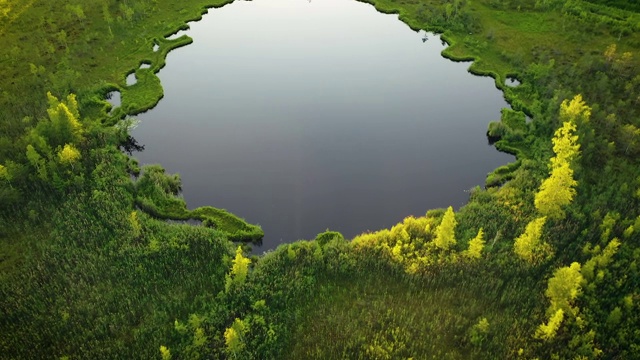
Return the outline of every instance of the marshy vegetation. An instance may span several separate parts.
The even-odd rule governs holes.
[[[349,243],[339,233],[323,233],[314,240],[285,245],[261,257],[248,258],[231,240],[256,239],[261,230],[213,207],[189,211],[179,196],[180,179],[156,166],[142,169],[120,150],[129,138],[124,118],[154,106],[163,94],[157,75],[169,50],[190,43],[189,37],[165,38],[201,15],[206,6],[223,6],[225,1],[67,1],[60,3],[8,1],[0,3],[0,94],[0,329],[0,349],[7,358],[303,358],[639,358],[640,179],[638,169],[640,134],[639,16],[631,3],[619,1],[541,0],[370,1],[382,12],[397,12],[410,27],[440,32],[451,45],[443,54],[452,59],[474,59],[471,72],[493,76],[513,108],[488,130],[498,149],[517,155],[517,161],[490,174],[486,189],[474,188],[468,204],[457,212],[436,209],[421,217],[411,217],[390,229],[361,235]],[[123,105],[108,115],[105,93],[120,90]],[[201,219],[204,227],[167,223],[166,219]],[[522,84],[513,88],[504,84],[507,77],[516,77]],[[134,70],[137,83],[127,87],[124,78]]]

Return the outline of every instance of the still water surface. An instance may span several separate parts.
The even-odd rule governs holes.
[[[467,201],[469,188],[483,184],[487,172],[513,159],[488,145],[485,134],[488,123],[499,118],[501,108],[507,106],[492,79],[473,76],[466,71],[469,63],[454,63],[439,56],[444,46],[436,35],[413,32],[394,15],[379,14],[372,6],[348,0],[259,0],[236,3],[213,10],[187,32],[195,43],[170,53],[165,67],[159,73],[166,95],[156,108],[137,117],[142,121],[132,135],[147,149],[136,155],[142,163],[161,163],[168,171],[182,174],[184,196],[190,208],[209,205],[227,209],[250,222],[260,224],[265,232],[263,250],[274,248],[280,243],[310,238],[327,229],[340,231],[348,238],[365,231],[389,227],[410,215],[423,215],[428,209],[452,205],[457,208]]]

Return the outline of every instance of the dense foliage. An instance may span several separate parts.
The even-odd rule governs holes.
[[[634,11],[640,11],[640,2],[636,0],[588,0],[593,3],[601,4],[622,9]]]
[[[413,28],[441,32],[450,45],[443,54],[454,60],[475,60],[470,71],[493,76],[513,108],[503,110],[501,120],[488,125],[488,136],[498,149],[517,155],[516,161],[489,174],[485,189],[473,189],[468,204],[455,213],[452,208],[427,211],[425,216],[409,217],[390,229],[363,234],[348,242],[337,232],[320,233],[316,239],[285,245],[261,257],[246,258],[244,248],[229,241],[256,241],[262,236],[262,230],[223,210],[210,207],[188,210],[180,196],[181,180],[158,166],[140,167],[122,151],[136,146],[128,133],[132,115],[154,106],[163,94],[157,75],[169,50],[191,43],[187,35],[171,40],[165,38],[200,17],[206,6],[223,6],[227,0],[148,1],[68,0],[60,2],[7,0],[0,2],[0,241],[0,351],[6,358],[293,358],[446,358],[556,358],[561,359],[640,358],[640,174],[638,160],[640,153],[640,17],[636,1],[516,0],[369,0],[381,12],[395,12]],[[113,90],[121,91],[123,104],[114,110],[102,99]],[[124,76],[134,72],[138,83],[127,87]],[[519,86],[505,86],[506,77],[519,79]]]

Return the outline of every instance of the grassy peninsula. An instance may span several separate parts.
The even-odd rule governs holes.
[[[263,230],[222,209],[207,207],[189,210],[180,196],[180,178],[155,165],[141,168],[125,151],[136,145],[128,133],[132,116],[154,106],[164,95],[157,75],[169,51],[192,42],[188,36],[166,39],[208,10],[231,2],[210,0],[66,0],[61,2],[0,0],[0,330],[0,353],[3,358],[181,359],[200,358],[258,359],[305,358],[402,359],[640,359],[640,71],[640,7],[631,0],[370,0],[379,12],[395,13],[412,28],[439,32],[450,45],[442,55],[455,61],[472,60],[471,73],[492,76],[513,108],[503,110],[501,119],[488,125],[487,134],[499,150],[515,154],[516,162],[492,171],[485,184],[472,190],[468,204],[460,210],[435,209],[386,229],[348,239],[333,231],[283,246],[261,257],[247,257],[243,244],[261,239]],[[113,110],[103,97],[116,89],[122,93],[122,105]],[[134,72],[138,83],[127,87],[125,77]],[[506,78],[518,79],[520,86],[505,86]],[[179,223],[195,219],[200,225]]]

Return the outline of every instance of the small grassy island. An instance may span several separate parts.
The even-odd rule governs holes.
[[[250,359],[640,359],[640,2],[619,0],[368,0],[379,12],[394,13],[413,29],[438,32],[450,45],[442,55],[455,61],[472,60],[471,73],[491,76],[513,108],[503,110],[501,119],[488,125],[488,135],[498,149],[515,155],[517,160],[490,173],[485,184],[472,190],[468,204],[460,209],[435,209],[386,229],[345,240],[339,232],[320,233],[316,239],[286,244],[262,256],[249,256],[245,244],[261,239],[263,230],[222,209],[204,207],[189,211],[180,195],[181,181],[158,165],[141,167],[126,152],[137,145],[129,134],[133,121],[127,117],[154,107],[164,94],[157,76],[169,51],[192,42],[188,35],[168,38],[211,8],[227,5],[226,0],[21,0],[0,0],[0,331],[0,357],[11,359],[186,359],[209,358]],[[114,109],[103,99],[111,91],[120,91],[123,104]],[[137,83],[128,87],[124,78],[135,72]],[[506,86],[507,79],[518,79],[519,86]]]

